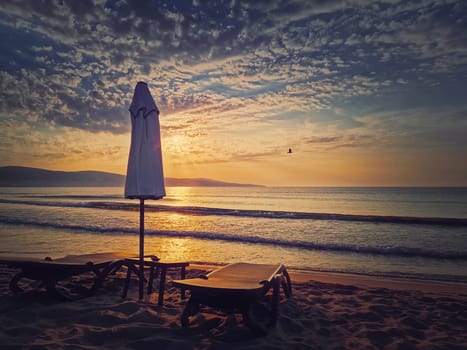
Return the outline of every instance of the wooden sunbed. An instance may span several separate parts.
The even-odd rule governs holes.
[[[41,286],[45,287],[48,293],[60,299],[70,300],[69,296],[59,291],[56,287],[58,282],[62,281],[70,277],[90,272],[94,273],[96,277],[91,288],[86,291],[83,296],[88,296],[94,294],[98,289],[108,274],[113,273],[121,267],[126,256],[122,253],[99,253],[95,254],[75,255],[69,255],[62,258],[52,259],[48,257],[44,259],[18,258],[0,257],[0,264],[6,265],[20,270],[10,281],[10,289],[14,292],[19,292],[23,290],[17,283],[24,278],[32,280],[42,281]]]
[[[250,314],[252,304],[259,301],[272,289],[270,316],[267,327],[273,326],[277,321],[280,287],[282,287],[287,298],[291,296],[292,287],[289,275],[284,265],[280,264],[253,264],[240,262],[228,265],[196,278],[171,281],[175,286],[189,290],[191,295],[181,316],[182,326],[189,326],[189,317],[199,313],[201,305],[211,306],[234,311],[238,310],[242,313],[244,321],[254,332],[265,333],[265,328],[254,322]]]

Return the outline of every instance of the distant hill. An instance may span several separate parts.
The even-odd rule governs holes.
[[[74,172],[54,171],[36,168],[13,166],[6,167],[0,167],[0,187],[92,187],[107,186],[111,187],[118,186],[124,186],[125,180],[125,175],[96,171],[80,171]],[[259,185],[231,183],[202,178],[191,179],[189,178],[180,179],[174,178],[165,178],[166,186],[192,186],[229,187],[257,186]]]
[[[122,175],[95,171],[80,171],[76,172],[54,171],[36,168],[13,166],[0,167],[0,186],[9,187],[47,187],[51,186],[56,187],[70,187],[74,186],[78,187],[85,186],[123,186],[125,181],[125,176]]]

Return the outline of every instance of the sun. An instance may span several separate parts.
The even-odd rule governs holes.
[[[163,145],[166,150],[175,154],[181,153],[185,151],[186,151],[187,142],[185,137],[181,135],[175,135],[170,137],[169,137],[164,140],[164,145]]]

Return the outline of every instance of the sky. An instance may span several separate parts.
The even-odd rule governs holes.
[[[126,174],[131,127],[128,109],[137,81],[146,81],[160,111],[164,176],[179,178],[209,178],[222,181],[280,186],[467,186],[467,1],[461,0],[352,0],[160,1],[82,0],[76,1],[2,0],[0,6],[0,166],[16,165],[68,171],[95,170]]]

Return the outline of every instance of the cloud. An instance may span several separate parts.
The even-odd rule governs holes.
[[[277,152],[292,140],[308,151],[344,148],[362,148],[377,144],[378,136],[386,146],[397,139],[397,133],[406,128],[416,128],[426,116],[414,111],[424,110],[431,116],[427,101],[436,100],[444,114],[448,105],[466,105],[462,92],[467,74],[467,2],[450,0],[394,1],[335,0],[243,1],[182,2],[164,1],[51,1],[20,0],[4,2],[0,14],[1,53],[0,58],[0,121],[6,123],[23,115],[29,128],[63,127],[91,134],[109,133],[118,136],[130,132],[128,109],[135,83],[140,80],[147,81],[161,111],[161,123],[164,136],[194,141],[186,149],[207,162],[212,153],[221,160],[262,159]],[[444,130],[466,129],[459,118]],[[9,128],[11,141],[21,133]],[[250,145],[245,142],[252,134],[258,142]],[[294,134],[278,145],[276,140],[285,135]],[[413,112],[411,121],[405,121],[403,115]],[[432,132],[425,132],[427,140],[435,139]],[[183,151],[174,141],[173,152]],[[298,132],[289,131],[297,127],[303,129]],[[310,122],[316,127],[305,128]]]
[[[311,138],[306,142],[311,143],[333,143],[341,139],[341,137],[334,136],[330,137],[329,136],[325,137],[313,137]]]

